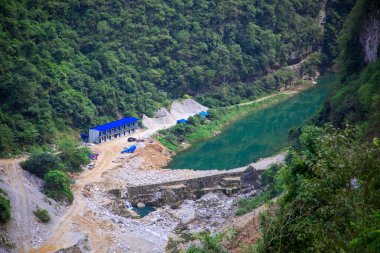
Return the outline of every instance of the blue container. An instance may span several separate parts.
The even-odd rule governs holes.
[[[177,124],[186,123],[188,123],[188,120],[184,119],[179,119],[181,120],[177,120]]]
[[[133,144],[130,148],[126,149],[121,152],[122,154],[125,153],[134,153],[135,149],[136,151],[136,146],[134,145]]]

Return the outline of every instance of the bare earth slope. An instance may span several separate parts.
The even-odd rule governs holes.
[[[38,245],[48,237],[46,232],[51,225],[40,223],[32,212],[38,208],[47,209],[52,219],[53,224],[62,213],[64,208],[53,200],[48,198],[41,192],[42,184],[43,184],[42,180],[21,169],[19,165],[20,159],[14,160],[10,159],[8,160],[0,160],[0,186],[7,194],[11,202],[12,208],[12,218],[7,228],[13,241],[16,246],[15,252],[29,252],[29,249]]]

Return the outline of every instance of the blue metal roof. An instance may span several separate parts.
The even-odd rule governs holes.
[[[124,125],[125,124],[133,123],[139,120],[138,118],[130,117],[126,117],[122,119],[121,119],[111,122],[101,125],[91,128],[99,131],[105,131],[109,129]]]
[[[188,120],[184,119],[179,119],[178,121],[177,119],[177,124],[186,123],[188,123]]]

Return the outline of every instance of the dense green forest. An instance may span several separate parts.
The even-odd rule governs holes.
[[[332,122],[335,127],[341,128],[348,122],[362,125],[369,134],[369,137],[379,136],[380,132],[380,92],[379,88],[380,76],[380,60],[365,65],[363,49],[359,41],[360,33],[363,29],[362,22],[369,15],[375,15],[374,11],[380,9],[380,3],[373,0],[362,0],[357,3],[345,25],[340,37],[337,42],[339,45],[340,53],[337,64],[341,77],[342,81],[334,97],[328,100],[319,116],[315,122],[320,125],[327,122]]]
[[[371,17],[379,20],[380,2],[373,0],[358,0],[352,10],[337,41],[339,52],[337,63],[338,69],[341,74],[341,83],[334,94],[326,103],[323,109],[314,122],[321,127],[310,126],[303,128],[289,155],[287,166],[277,175],[285,191],[277,206],[273,206],[261,216],[262,241],[255,246],[257,252],[379,252],[380,248],[380,176],[380,131],[380,94],[379,90],[380,76],[380,59],[365,63],[365,52],[362,38],[366,37],[363,32],[369,23],[365,21]]]
[[[336,65],[341,76],[341,81],[335,92],[326,102],[322,110],[308,125],[289,134],[293,143],[283,168],[274,170],[270,169],[262,176],[266,181],[270,175],[269,185],[264,192],[254,198],[240,200],[238,214],[251,211],[278,194],[279,190],[283,191],[276,201],[268,201],[267,210],[261,213],[259,230],[261,237],[255,244],[241,245],[240,252],[260,253],[277,252],[361,252],[374,253],[380,251],[380,143],[379,139],[380,133],[380,58],[377,50],[377,59],[366,63],[363,39],[370,39],[363,33],[367,28],[374,35],[373,27],[367,27],[376,22],[366,22],[370,19],[379,20],[380,1],[372,0],[358,0],[350,13],[336,42],[330,43],[338,50],[332,53],[338,57]],[[210,236],[206,234],[201,237],[201,246],[191,246],[187,252],[197,253],[202,252],[226,252],[231,242],[223,240],[223,235]]]
[[[365,63],[361,40],[364,21],[371,15],[380,20],[380,2],[376,0],[231,0],[227,1],[215,0],[144,0],[140,1],[72,0],[61,1],[23,0],[15,1],[5,0],[0,2],[0,149],[0,157],[29,150],[38,145],[58,142],[58,152],[32,153],[28,160],[22,163],[23,168],[45,180],[44,193],[59,201],[74,201],[69,180],[65,173],[81,171],[81,166],[88,163],[88,148],[77,149],[78,143],[64,136],[124,115],[152,115],[156,109],[188,93],[207,106],[214,107],[235,104],[279,89],[285,84],[294,80],[294,75],[287,66],[307,59],[302,66],[304,72],[336,70],[341,76],[341,81],[318,115],[308,125],[289,134],[293,143],[283,167],[274,166],[265,172],[262,177],[268,187],[257,198],[241,200],[237,214],[244,214],[276,196],[277,200],[270,203],[260,218],[260,239],[253,245],[245,245],[246,252],[380,252],[380,59]],[[206,235],[201,238],[201,245],[190,247],[187,252],[227,252],[220,236]],[[180,143],[186,133],[201,125],[203,118],[197,116],[190,119],[190,125],[180,125],[166,132],[168,138]],[[11,214],[10,202],[6,194],[0,189],[0,224],[7,222]],[[320,12],[324,8],[326,20],[320,24]],[[218,119],[215,110],[210,110],[210,119]]]
[[[217,101],[225,101],[230,104],[239,102],[241,98],[253,98],[265,91],[276,90],[289,75],[285,69],[276,77],[260,82],[256,81],[275,70],[297,62],[319,49],[323,40],[322,29],[317,19],[324,1],[309,0],[235,1],[178,0],[158,1],[151,0],[139,1],[79,1],[75,0],[57,1],[6,0],[0,2],[0,131],[0,154],[3,156],[13,152],[27,150],[33,145],[53,142],[64,133],[85,129],[92,125],[125,115],[152,115],[157,108],[168,103],[169,99],[181,97],[185,94],[198,95],[201,101],[211,106]],[[328,12],[326,17],[335,17],[332,27],[339,27],[339,13]],[[330,63],[333,55],[325,55]]]

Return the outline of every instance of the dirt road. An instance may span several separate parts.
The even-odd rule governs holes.
[[[80,175],[76,180],[75,186],[73,187],[74,201],[66,213],[55,226],[51,230],[51,237],[47,240],[45,244],[38,248],[32,250],[29,252],[53,252],[62,248],[68,247],[74,244],[79,240],[81,236],[79,232],[83,232],[87,234],[91,243],[92,249],[98,252],[106,252],[111,240],[108,235],[102,233],[101,225],[92,216],[88,209],[83,192],[84,187],[89,184],[102,181],[101,174],[115,166],[112,162],[118,155],[123,146],[126,142],[126,138],[122,138],[117,140],[100,144],[94,148],[99,154],[94,170],[87,170]]]
[[[32,204],[31,199],[32,197],[25,187],[26,183],[24,179],[23,172],[18,163],[22,160],[2,160],[0,162],[3,173],[2,178],[7,181],[0,183],[0,187],[4,189],[7,193],[9,198],[11,201],[13,210],[17,210],[14,214],[12,221],[18,232],[17,235],[18,244],[17,246],[20,252],[26,252],[30,247],[31,236],[33,227],[31,222],[33,218],[33,212],[31,209]]]

